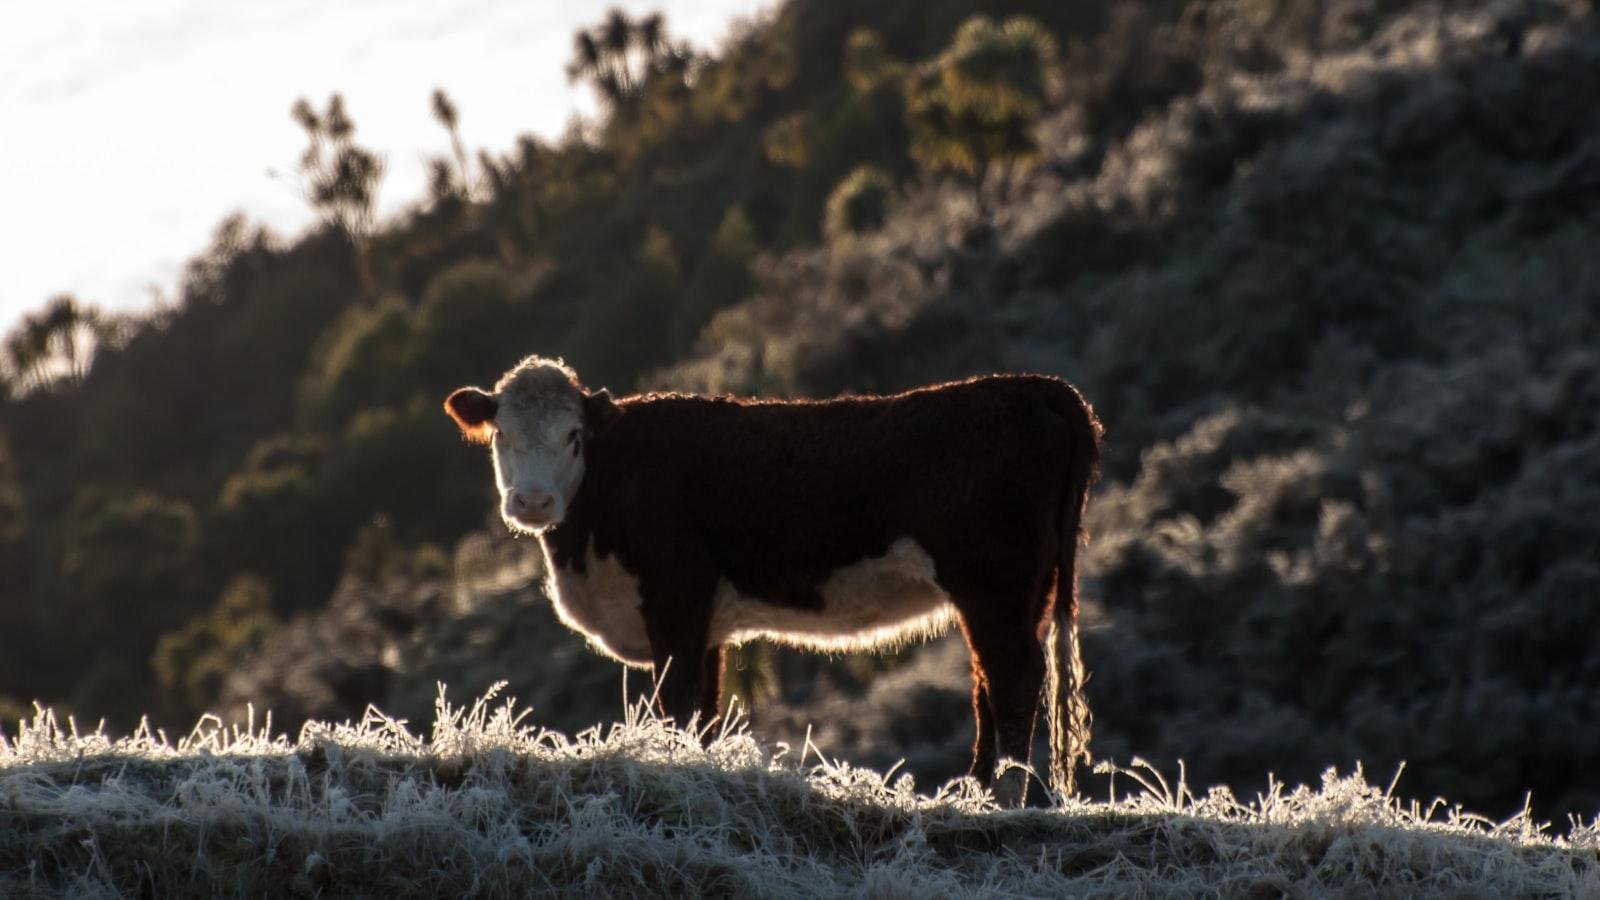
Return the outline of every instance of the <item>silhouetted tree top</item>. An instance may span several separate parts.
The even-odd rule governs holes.
[[[61,382],[79,385],[87,374],[97,347],[112,341],[122,321],[105,315],[95,308],[84,304],[68,293],[54,296],[41,311],[27,314],[4,340],[5,362],[12,392],[19,394]]]
[[[299,170],[305,181],[304,190],[308,201],[329,224],[337,228],[358,245],[371,233],[377,191],[386,169],[385,161],[377,154],[354,143],[355,125],[346,112],[341,94],[335,93],[330,97],[325,111],[319,115],[306,98],[298,99],[291,108],[291,116],[306,132],[309,142],[301,157]]]
[[[661,13],[653,13],[634,19],[619,8],[613,8],[598,26],[575,34],[573,57],[566,70],[570,81],[589,81],[602,101],[614,113],[627,111],[637,104],[651,78],[668,75],[681,79],[687,71],[692,56],[686,45],[669,40]]]
[[[957,31],[950,45],[937,57],[914,70],[907,86],[907,108],[912,130],[911,155],[929,170],[958,172],[970,179],[981,209],[985,206],[984,189],[992,172],[1000,172],[1003,191],[1013,172],[1036,164],[1040,154],[1033,130],[1052,90],[1057,42],[1036,20],[1018,16],[998,24],[981,14],[966,21]]]

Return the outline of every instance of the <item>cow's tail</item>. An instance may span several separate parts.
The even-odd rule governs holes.
[[[1049,775],[1052,791],[1062,798],[1075,794],[1075,772],[1078,761],[1088,762],[1092,717],[1084,691],[1086,676],[1080,648],[1078,615],[1079,609],[1077,559],[1082,533],[1081,522],[1089,491],[1097,473],[1101,427],[1089,405],[1074,390],[1072,409],[1063,411],[1073,428],[1067,488],[1062,502],[1054,612],[1049,629],[1046,699],[1051,758]]]

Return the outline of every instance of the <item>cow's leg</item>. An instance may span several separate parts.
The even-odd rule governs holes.
[[[995,723],[991,704],[982,669],[975,653],[972,659],[972,673],[973,687],[972,698],[975,727],[975,735],[971,763],[968,774],[986,787],[991,784],[996,760]]]
[[[687,728],[696,713],[700,712],[704,694],[704,668],[702,661],[707,652],[703,649],[686,646],[654,646],[653,651],[657,704],[662,715],[671,719],[678,728]]]
[[[721,706],[723,681],[725,664],[725,645],[717,644],[708,648],[702,657],[701,694],[698,707],[701,717],[701,725],[706,728],[704,739],[708,744],[720,729],[723,711]]]
[[[647,634],[651,647],[659,711],[679,728],[687,728],[699,714],[698,727],[704,727],[718,714],[717,703],[720,697],[722,647],[708,645],[709,595],[705,604],[692,602],[695,595],[678,588],[659,597],[645,588],[643,609]]]
[[[1046,672],[1046,661],[1043,648],[1035,630],[1022,616],[1009,617],[982,615],[967,618],[966,630],[976,666],[981,669],[992,714],[999,756],[1026,765],[1030,763],[1036,715]],[[1027,773],[1011,770],[1000,777],[994,788],[996,799],[1003,805],[1021,805],[1027,796]],[[990,759],[988,767],[992,772],[993,763]],[[975,765],[985,761],[975,759]]]
[[[994,783],[994,764],[1005,759],[1027,766],[1030,761],[1036,715],[1048,668],[1040,624],[1048,610],[1057,552],[1051,520],[1028,493],[1008,493],[1004,484],[991,493],[992,509],[978,519],[995,524],[967,532],[947,544],[931,543],[931,554],[937,562],[939,582],[955,609],[972,655],[975,685],[981,683],[990,716],[986,723],[975,687],[976,717],[980,730],[991,724],[995,739],[986,755],[981,732],[974,746],[974,768],[981,766],[980,783]],[[1012,769],[994,784],[995,798],[1004,805],[1020,805],[1025,799],[1028,782],[1027,772]]]

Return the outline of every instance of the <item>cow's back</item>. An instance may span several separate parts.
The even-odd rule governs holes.
[[[1062,410],[1081,401],[1059,380],[1032,376],[1000,376],[923,389],[895,396],[792,403],[682,397],[631,397],[611,430],[592,441],[588,473],[573,512],[601,554],[615,553],[631,568],[672,565],[686,569],[705,568],[704,578],[730,580],[741,593],[799,607],[821,603],[817,589],[831,574],[909,539],[941,562],[974,542],[1000,547],[1049,529],[1061,498],[1074,433]]]

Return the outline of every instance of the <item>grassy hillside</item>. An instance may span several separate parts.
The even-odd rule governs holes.
[[[1307,783],[1331,766],[1388,774],[1405,760],[1407,793],[1448,796],[1500,818],[1530,802],[1542,818],[1600,812],[1600,653],[1600,275],[1592,249],[1600,245],[1600,15],[1588,0],[1094,2],[911,0],[866,4],[789,0],[712,55],[685,59],[668,40],[605,99],[602,117],[565,137],[448,161],[415,212],[361,231],[337,218],[291,242],[232,219],[191,268],[174,306],[100,333],[92,359],[78,352],[86,324],[52,308],[29,368],[7,363],[0,412],[0,713],[25,711],[33,697],[117,729],[272,707],[283,725],[357,717],[369,702],[421,721],[441,680],[475,694],[502,677],[535,706],[538,725],[571,731],[613,714],[621,676],[552,618],[528,551],[491,521],[491,479],[480,448],[464,446],[437,404],[457,384],[487,381],[523,353],[564,354],[592,384],[814,396],[901,388],[986,371],[1048,371],[1080,385],[1107,425],[1104,476],[1088,508],[1085,650],[1099,757],[1144,760],[1248,796],[1268,773]],[[971,741],[967,668],[955,640],[880,658],[819,659],[753,645],[729,673],[762,739],[799,742],[809,727],[827,753],[881,768],[899,760],[926,785],[964,768]],[[995,71],[1015,76],[1014,91],[972,87]],[[985,131],[985,110],[1017,116]]]
[[[427,737],[373,709],[354,724],[308,723],[296,740],[205,721],[176,743],[147,733],[116,741],[63,728],[50,712],[39,712],[17,741],[0,742],[0,893],[189,896],[510,896],[557,893],[593,896],[1228,896],[1332,895],[1481,897],[1590,895],[1600,890],[1600,830],[1577,824],[1559,838],[1523,816],[1496,824],[1440,803],[1419,807],[1353,776],[1325,775],[1319,786],[1290,788],[1275,782],[1249,802],[1220,789],[1198,796],[1181,782],[1171,788],[1150,770],[1125,773],[1109,802],[1073,801],[1051,810],[996,811],[985,795],[963,782],[919,794],[911,779],[828,763],[803,748],[766,748],[740,729],[703,749],[697,739],[639,716],[571,738],[529,726],[513,703],[495,704],[492,693],[465,710],[443,702]]]

